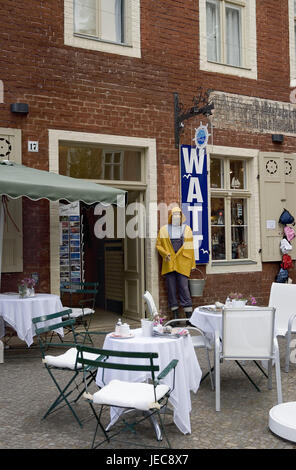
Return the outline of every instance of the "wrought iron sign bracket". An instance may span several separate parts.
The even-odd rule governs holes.
[[[187,110],[188,111],[183,112],[184,107],[182,103],[179,102],[179,97],[178,93],[174,93],[174,114],[175,136],[175,148],[179,148],[180,135],[184,130],[184,121],[193,117],[200,114],[207,116],[212,115],[212,109],[214,109],[214,102],[209,103],[209,95],[212,90],[208,90],[203,93],[200,87],[198,96],[194,96],[193,100],[193,106]]]

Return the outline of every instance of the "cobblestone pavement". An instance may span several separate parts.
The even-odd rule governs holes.
[[[43,415],[52,401],[56,398],[56,389],[48,373],[41,363],[39,348],[19,349],[15,347],[5,351],[5,363],[0,365],[1,376],[0,383],[0,449],[89,449],[96,423],[90,415],[90,408],[83,398],[74,407],[81,418],[86,419],[82,430],[77,424],[69,410],[65,407],[42,420]],[[233,361],[225,361],[221,366],[221,412],[215,412],[215,394],[211,390],[209,378],[202,382],[196,394],[191,393],[192,405],[191,422],[192,432],[189,436],[181,434],[174,424],[171,416],[167,416],[167,429],[173,449],[294,449],[296,446],[292,443],[281,439],[271,433],[268,428],[268,414],[271,407],[275,405],[277,399],[275,377],[273,377],[273,390],[268,390],[267,381],[253,363],[247,363],[246,369],[262,390],[259,394]],[[280,339],[283,398],[284,401],[294,401],[296,397],[295,383],[296,373],[296,365],[292,365],[288,374],[283,371],[284,341]],[[151,427],[149,421],[137,436],[143,436],[146,443],[156,444],[151,432]],[[115,442],[104,447],[109,449],[136,448]],[[205,354],[200,350],[198,358],[203,371],[207,371]]]

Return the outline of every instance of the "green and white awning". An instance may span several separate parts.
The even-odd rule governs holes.
[[[29,167],[9,161],[2,161],[0,164],[0,194],[8,196],[15,199],[24,196],[33,200],[37,200],[45,198],[51,201],[65,200],[69,202],[82,201],[87,204],[100,203],[104,205],[115,204],[122,207],[125,207],[125,197],[126,191],[103,185],[42,170]]]

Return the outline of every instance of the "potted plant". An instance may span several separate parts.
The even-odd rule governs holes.
[[[246,296],[241,293],[233,292],[234,293],[230,293],[228,297],[231,302],[232,307],[235,308],[243,308],[249,301],[251,304],[252,305],[256,305],[257,302],[254,296],[251,295],[247,296]]]
[[[18,286],[18,290],[21,298],[33,297],[35,295],[35,291],[34,288],[36,284],[36,280],[31,277],[28,277],[23,279]]]
[[[143,336],[148,336],[148,337],[153,335],[153,331],[154,327],[162,327],[163,322],[166,318],[165,316],[161,317],[160,314],[156,313],[153,315],[150,314],[147,318],[141,319],[141,323],[142,331]]]

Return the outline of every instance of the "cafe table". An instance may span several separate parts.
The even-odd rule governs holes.
[[[58,312],[63,310],[64,308],[58,295],[37,293],[34,297],[21,298],[18,293],[8,293],[4,294],[0,294],[0,321],[2,318],[2,325],[0,325],[0,337],[4,336],[5,332],[4,321],[16,331],[18,337],[22,340],[26,342],[28,347],[33,343],[33,338],[35,335],[35,327],[32,321],[33,318]],[[63,328],[60,328],[55,331],[63,337]],[[47,326],[55,322],[55,319],[46,322]]]
[[[175,378],[175,387],[170,396],[169,401],[173,409],[173,416],[174,422],[180,431],[185,434],[191,433],[190,415],[191,409],[191,400],[190,391],[196,393],[199,387],[202,374],[190,335],[184,336],[177,338],[159,337],[161,336],[145,337],[142,334],[142,328],[131,330],[131,338],[114,338],[111,333],[107,335],[104,342],[103,348],[109,350],[136,352],[153,352],[158,353],[158,358],[155,362],[159,367],[159,372],[165,368],[171,360],[178,359]],[[98,369],[96,380],[97,385],[101,387],[114,379],[125,381],[141,382],[146,380],[146,372],[136,371],[121,371],[110,369],[104,369],[104,383],[102,379],[102,369]],[[118,417],[118,413],[115,408],[111,408],[111,419],[109,427],[117,421]],[[173,388],[173,373],[169,373],[163,382]],[[129,360],[128,358],[116,358],[117,363],[119,360],[123,363]]]

